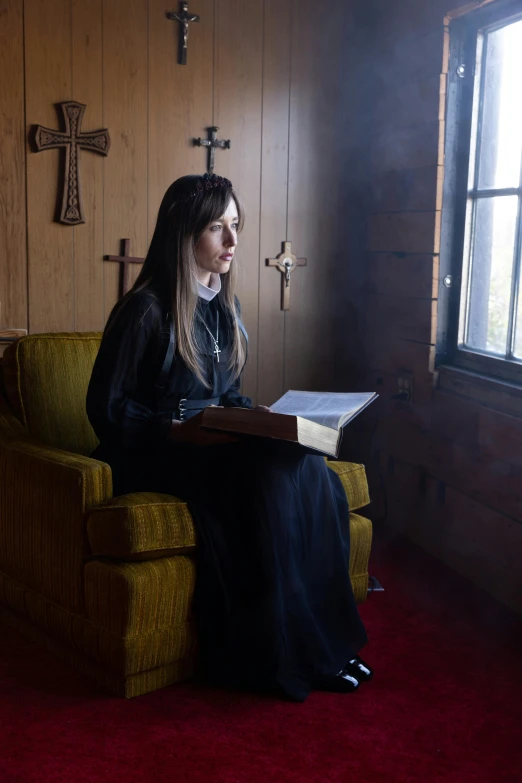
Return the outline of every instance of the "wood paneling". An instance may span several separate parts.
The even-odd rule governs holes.
[[[220,129],[221,138],[231,138],[231,151],[217,151],[216,172],[231,179],[245,206],[247,221],[238,246],[237,257],[240,266],[238,294],[242,304],[244,319],[249,335],[249,352],[252,360],[248,362],[243,379],[244,393],[257,400],[257,361],[259,314],[259,238],[260,216],[262,88],[263,42],[263,4],[257,2],[245,3],[240,0],[220,0],[217,6],[215,75],[214,82],[214,122]]]
[[[433,384],[433,376],[429,371],[430,364],[433,359],[434,346],[427,343],[418,342],[412,339],[404,339],[387,332],[378,334],[370,333],[366,342],[368,366],[374,369],[379,369],[385,373],[396,374],[401,369],[413,372],[415,376],[424,374],[430,377]]]
[[[434,329],[436,318],[436,300],[410,298],[405,296],[372,295],[367,297],[366,302],[367,307],[364,316],[365,330],[368,336],[372,334],[379,334],[383,332],[405,340],[414,339],[422,343],[434,343]]]
[[[438,254],[440,246],[440,212],[408,212],[406,213],[393,213],[377,214],[371,217],[369,228],[369,250],[374,251],[396,251],[410,253],[431,253]]]
[[[111,135],[111,150],[104,164],[104,195],[103,204],[105,220],[104,237],[104,254],[120,254],[120,238],[129,238],[131,255],[144,257],[147,247],[147,222],[148,124],[147,120],[148,76],[148,23],[147,0],[104,0],[103,15],[103,59],[104,63],[103,112],[104,122]],[[105,293],[104,297],[105,319],[118,299],[119,264],[104,264]],[[130,271],[131,284],[139,272],[138,267]]]
[[[442,191],[443,169],[440,165],[420,168],[388,171],[374,175],[370,184],[371,189],[372,207],[373,212],[400,212],[423,211],[436,211],[442,209]]]
[[[387,128],[374,128],[375,138],[372,149],[371,160],[372,168],[376,171],[384,171],[408,169],[435,166],[443,159],[443,149],[442,140],[439,146],[439,122],[434,121],[429,123],[392,131]]]
[[[411,82],[422,82],[437,75],[441,70],[443,58],[443,45],[444,41],[442,24],[429,32],[422,34],[418,32],[405,44],[401,37],[389,38],[381,42],[378,51],[374,52],[375,59],[374,68],[379,83],[382,88],[390,86],[396,90],[398,85],[407,85]]]
[[[265,259],[275,257],[281,251],[281,243],[287,239],[287,216],[290,84],[290,49],[292,10],[290,2],[283,5],[277,0],[267,0],[265,4],[264,25],[262,156],[259,295],[258,402],[269,406],[284,393],[284,367],[285,363],[284,338],[285,315],[280,306],[281,275],[276,269],[265,266]]]
[[[74,283],[75,317],[73,328],[78,331],[101,330],[104,325],[104,304],[103,233],[104,224],[103,201],[103,178],[106,159],[102,156],[86,152],[81,154],[81,187],[86,223],[72,228],[74,243]],[[92,130],[104,127],[103,103],[102,16],[102,0],[93,0],[89,4],[79,0],[73,0],[71,5],[72,15],[71,37],[72,41],[72,93],[74,99],[87,105],[83,123],[83,130]]]
[[[393,130],[440,120],[440,96],[445,94],[445,78],[439,75],[433,75],[420,81],[416,80],[405,84],[400,81],[396,82],[392,88],[388,84],[379,96],[375,97],[374,120],[381,128],[385,124],[389,130]]]
[[[328,13],[321,17],[320,28],[317,22],[317,4],[311,0],[301,0],[292,4],[294,17],[292,47],[288,240],[292,241],[295,254],[308,259],[308,265],[293,272],[290,310],[287,315],[285,339],[285,387],[301,389],[321,389],[325,384],[333,385],[337,361],[341,365],[345,357],[337,354],[336,318],[339,292],[347,253],[348,233],[341,198],[343,194],[344,161],[349,160],[349,134],[351,117],[347,97],[347,79],[343,79],[346,42],[349,38],[351,15],[345,4],[332,0],[328,5]]]
[[[474,581],[497,598],[510,606],[516,611],[522,612],[522,571],[520,567],[520,553],[522,549],[522,524],[505,515],[485,506],[463,493],[448,486],[440,488],[437,481],[430,479],[427,484],[425,511],[410,528],[410,533],[415,541],[439,557],[451,567]]]
[[[509,455],[505,454],[505,460],[493,459],[489,453],[472,445],[457,442],[453,437],[445,438],[433,432],[430,441],[430,452],[428,465],[430,474],[478,501],[518,520],[522,520],[522,491],[520,483],[520,468],[508,462]]]
[[[406,292],[409,297],[436,299],[438,290],[438,257],[427,254],[407,254],[399,252],[396,253],[368,253],[366,258],[368,272],[367,289],[370,294],[384,294],[394,296],[403,296]]]
[[[167,20],[165,16],[165,3],[160,0],[149,0],[149,19],[148,48],[149,52],[148,87],[148,242],[152,236],[161,199],[169,185],[180,176],[188,174],[200,174],[205,171],[206,149],[193,147],[193,138],[201,136],[206,138],[206,128],[213,124],[212,106],[214,29],[214,0],[202,0],[198,3],[197,12],[200,16],[200,23],[190,25],[188,66],[178,65],[178,24]],[[218,165],[221,152],[217,152]]]
[[[0,0],[0,106],[0,170],[1,174],[0,207],[0,328],[27,328],[27,265],[26,242],[24,110],[23,13],[23,0]]]
[[[37,153],[28,151],[27,164],[28,273],[29,299],[29,327],[31,332],[54,331],[68,331],[74,329],[75,309],[74,261],[73,255],[74,237],[72,228],[54,222],[58,195],[61,191],[60,160],[65,153],[61,150],[48,150]],[[54,104],[72,99],[71,8],[70,0],[25,0],[25,58],[27,135],[33,125],[38,124],[53,128],[59,128],[59,120]],[[80,153],[80,167],[84,162],[84,157],[90,153]]]

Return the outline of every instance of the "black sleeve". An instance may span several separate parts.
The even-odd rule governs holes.
[[[252,400],[248,397],[242,396],[239,390],[241,378],[239,376],[221,398],[219,403],[225,407],[239,407],[252,408]]]
[[[165,438],[170,429],[171,415],[155,411],[153,399],[142,390],[148,386],[152,390],[162,349],[161,331],[162,321],[162,311],[158,301],[152,294],[141,292],[132,296],[122,304],[117,305],[109,319],[94,366],[87,394],[87,414],[100,442],[114,441],[131,447],[153,442]]]

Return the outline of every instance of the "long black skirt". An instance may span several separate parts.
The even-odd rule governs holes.
[[[216,685],[282,692],[299,702],[326,677],[336,675],[367,641],[355,602],[348,572],[350,540],[348,504],[342,483],[320,456],[310,454],[296,444],[249,438],[235,444],[204,446],[171,445],[153,453],[112,453],[100,447],[96,456],[112,464],[116,492],[153,491],[169,493],[187,501],[195,523],[198,540],[195,604],[203,676]]]

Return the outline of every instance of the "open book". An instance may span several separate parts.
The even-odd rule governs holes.
[[[202,426],[213,429],[269,438],[273,438],[296,442],[330,456],[338,457],[343,428],[373,401],[378,397],[377,393],[338,393],[289,391],[270,407],[272,412],[258,411],[242,408],[207,407],[203,413]]]

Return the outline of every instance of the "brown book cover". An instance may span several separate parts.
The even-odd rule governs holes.
[[[203,411],[202,426],[212,429],[246,435],[296,442],[329,456],[338,457],[343,428],[363,410],[377,398],[377,393],[338,393],[289,391],[271,406],[271,412],[239,408],[209,407]]]

